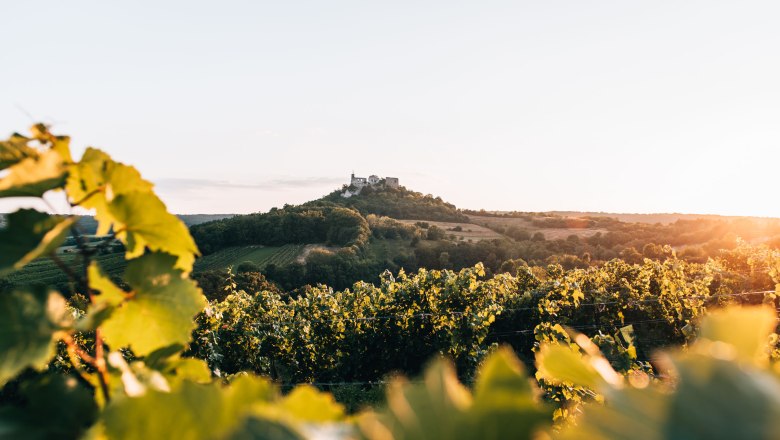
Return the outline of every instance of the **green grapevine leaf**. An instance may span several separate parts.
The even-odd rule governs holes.
[[[741,366],[735,362],[703,356],[676,357],[672,361],[679,376],[679,384],[671,403],[665,426],[666,438],[722,438],[726,439],[743,438],[780,438],[780,382],[776,376],[768,372]],[[733,316],[738,316],[741,312],[736,312]]]
[[[51,136],[51,150],[56,152],[60,155],[64,162],[68,163],[72,163],[73,161],[70,149],[70,136]]]
[[[182,380],[187,380],[198,383],[209,383],[212,379],[212,374],[206,362],[200,359],[192,358],[182,358],[181,353],[184,347],[178,344],[174,344],[156,350],[145,357],[144,362],[148,367],[161,372],[168,378],[169,382],[179,383]]]
[[[480,367],[475,384],[475,401],[482,401],[495,399],[498,393],[509,391],[515,396],[532,396],[532,388],[523,366],[508,347],[503,347],[490,354]]]
[[[582,417],[578,418],[575,426],[570,426],[561,433],[560,439],[602,438],[619,439],[709,438],[717,439],[752,438],[778,438],[780,434],[780,382],[775,375],[749,367],[744,367],[734,362],[702,355],[678,355],[671,356],[671,362],[679,376],[673,394],[653,386],[641,389],[628,388],[612,390],[604,405],[592,403],[586,406]]]
[[[151,193],[134,192],[116,197],[109,205],[109,209],[112,215],[116,220],[119,230],[116,235],[126,244],[128,258],[134,258],[140,256],[147,247],[153,251],[161,251],[178,257],[176,262],[175,267],[187,272],[191,271],[198,249],[187,228],[179,218],[169,213],[161,200]]]
[[[470,413],[472,432],[475,436],[488,439],[521,438],[531,438],[533,433],[547,425],[551,419],[552,411],[540,405],[522,365],[509,348],[501,348],[490,355],[479,370],[475,386],[474,405]]]
[[[116,400],[105,409],[103,415],[104,430],[107,438],[140,439],[166,439],[170,438],[203,439],[214,438],[229,431],[231,427],[223,417],[219,417],[222,410],[220,406],[222,399],[221,390],[215,385],[200,385],[184,382],[180,388],[170,393],[153,390],[149,390],[141,397]]]
[[[0,197],[39,197],[49,190],[62,187],[65,182],[66,172],[62,157],[57,151],[48,150],[24,159],[8,168],[8,174],[0,180]]]
[[[388,411],[381,417],[369,415],[360,422],[363,433],[370,439],[388,438],[387,432],[393,435],[389,438],[442,439],[451,439],[462,438],[466,411],[471,404],[471,395],[458,381],[453,367],[446,361],[439,359],[427,368],[423,384],[408,384],[399,379],[390,384],[387,391]]]
[[[369,439],[391,438],[396,439],[462,439],[483,438],[487,439],[530,438],[532,434],[549,425],[551,411],[539,404],[520,363],[506,347],[491,354],[485,361],[479,372],[473,399],[468,391],[458,381],[453,368],[449,363],[439,360],[426,369],[424,384],[409,385],[397,380],[390,384],[387,396],[388,410],[379,416],[370,413],[361,417],[359,422],[362,433]]]
[[[108,342],[116,349],[129,346],[139,356],[145,355],[159,348],[178,343],[184,345],[189,342],[192,330],[196,327],[192,317],[202,310],[206,303],[201,291],[194,282],[183,277],[182,271],[171,269],[176,260],[174,256],[158,253],[150,253],[129,262],[125,274],[125,280],[133,289],[128,299],[118,306],[102,326],[103,332]]]
[[[563,440],[596,439],[622,439],[627,440],[638,439],[659,440],[678,437],[668,437],[663,434],[664,426],[668,417],[670,400],[668,394],[654,388],[636,389],[628,388],[626,389],[613,391],[604,405],[592,401],[584,407],[584,414],[576,419],[576,423],[565,427],[555,438]],[[701,438],[699,437],[681,437],[685,438]]]
[[[773,310],[768,307],[747,307],[745,308],[733,308],[715,311],[706,316],[701,323],[700,337],[709,341],[720,341],[731,345],[736,351],[736,356],[740,361],[752,363],[765,363],[767,359],[766,347],[769,336],[777,324],[777,318]]]
[[[607,384],[596,369],[589,363],[584,360],[582,355],[568,345],[548,344],[542,345],[536,358],[537,368],[537,377],[542,378],[552,383],[561,384],[570,384],[587,387],[593,389],[598,389]]]
[[[95,209],[95,217],[98,222],[97,235],[106,235],[116,221],[109,211],[108,204],[114,198],[120,195],[135,192],[141,192],[148,193],[152,191],[152,184],[142,178],[140,174],[135,168],[113,161],[110,156],[98,149],[88,148],[85,152],[80,162],[71,168],[67,179],[66,186],[71,202],[88,209]]]
[[[23,209],[8,215],[8,226],[0,231],[0,275],[19,269],[40,256],[45,255],[55,250],[64,240],[71,225],[76,221],[75,217],[52,216],[35,210]]]
[[[293,428],[281,422],[255,417],[250,415],[245,421],[226,438],[228,440],[256,440],[260,439],[277,440],[302,440],[306,437],[299,433]]]
[[[88,273],[90,288],[98,293],[96,303],[104,303],[113,306],[119,305],[126,297],[126,293],[111,281],[100,268],[97,262],[93,261],[88,268]]]
[[[110,315],[113,311],[115,307],[124,301],[127,295],[124,291],[114,284],[108,276],[103,273],[97,262],[93,261],[88,268],[88,279],[90,288],[95,295],[93,300],[87,309],[86,314],[77,322],[76,329],[80,331],[85,331],[94,330],[102,324]]]
[[[47,124],[39,123],[32,126],[30,130],[34,139],[38,140],[45,145],[49,145],[51,149],[59,153],[65,162],[71,163],[73,162],[69,147],[70,141],[70,137],[66,136],[56,136],[51,133]]]
[[[212,375],[210,370],[206,362],[200,359],[190,358],[178,358],[170,361],[165,372],[173,376],[179,380],[186,380],[198,383],[207,383],[211,381]]]
[[[236,381],[227,387],[221,387],[217,384],[201,385],[185,381],[170,393],[150,390],[140,397],[114,400],[104,411],[102,423],[104,432],[108,438],[139,439],[207,439],[222,438],[234,431],[251,411],[251,407],[255,404],[266,402],[272,397],[270,383],[264,379],[246,377]]]
[[[321,392],[312,386],[308,385],[302,385],[297,387],[285,397],[279,406],[291,416],[299,421],[316,422],[327,422],[338,421],[344,417],[344,409],[342,405],[336,402],[331,394]]]
[[[24,159],[37,156],[38,152],[27,145],[30,139],[15,133],[8,140],[0,141],[0,170],[3,170],[22,161]]]
[[[18,290],[0,296],[0,385],[4,384],[26,368],[30,367],[42,369],[55,353],[56,332],[69,323],[69,319],[65,299],[57,293],[41,289],[26,291]]]
[[[767,347],[769,329],[777,321],[774,312],[767,307],[729,308],[717,311],[706,317],[702,323],[702,335],[707,337],[695,343],[688,352],[672,353],[660,359],[669,371],[676,373],[675,387],[659,386],[649,381],[639,381],[637,387],[611,387],[603,405],[590,404],[584,407],[584,414],[571,426],[561,432],[561,439],[598,438],[626,439],[703,438],[727,439],[738,438],[778,438],[780,434],[780,382],[776,375],[765,369],[767,362],[755,362],[761,357],[756,353]]]
[[[14,406],[0,407],[0,438],[34,439],[71,439],[79,438],[94,421],[98,412],[91,391],[83,386],[72,376],[50,374],[36,378],[31,382],[24,383],[21,387],[22,406]]]

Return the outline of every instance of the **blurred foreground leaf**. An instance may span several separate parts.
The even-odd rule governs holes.
[[[91,391],[71,376],[61,375],[45,375],[23,385],[21,391],[23,403],[17,406],[0,407],[0,438],[17,439],[77,439],[93,423],[97,415],[97,409]]]
[[[50,190],[62,187],[65,183],[66,171],[61,155],[57,152],[52,150],[48,150],[24,159],[7,169],[8,173],[5,177],[0,178],[0,197],[39,197]]]
[[[552,413],[538,402],[520,363],[508,349],[501,349],[488,356],[480,370],[475,386],[476,392],[473,398],[468,390],[459,383],[451,364],[441,359],[434,362],[426,370],[423,384],[411,384],[399,379],[389,385],[387,397],[387,410],[380,414],[366,414],[360,420],[361,431],[368,439],[484,439],[529,438],[535,433],[549,425]]]
[[[64,298],[56,293],[41,288],[33,290],[16,290],[0,296],[0,385],[2,385],[28,367],[43,369],[55,353],[55,333],[68,323],[69,316]]]
[[[182,271],[171,269],[176,258],[166,254],[152,253],[129,262],[125,274],[125,280],[132,289],[127,300],[120,304],[102,326],[106,339],[114,348],[129,347],[138,355],[145,355],[159,348],[174,344],[188,345],[195,324],[193,318],[204,307],[206,303],[201,291],[194,282],[184,277]]]
[[[32,209],[23,209],[8,215],[8,225],[0,231],[0,276],[14,270],[18,270],[38,257],[48,254],[60,246],[66,237],[70,227],[76,221],[75,217],[52,216]]]

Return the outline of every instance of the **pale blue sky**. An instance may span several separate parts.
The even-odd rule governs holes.
[[[780,3],[740,1],[568,1],[377,2],[365,1],[202,2],[10,1],[0,3],[0,135],[29,126],[28,113],[73,136],[75,145],[96,145],[150,177],[171,209],[179,213],[252,212],[317,198],[346,181],[350,172],[396,176],[410,189],[441,196],[461,207],[510,210],[586,210],[632,212],[686,212],[780,216],[776,195],[780,135]]]

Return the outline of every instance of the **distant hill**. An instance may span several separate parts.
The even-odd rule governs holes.
[[[366,219],[356,210],[330,203],[318,205],[304,205],[296,206],[286,205],[282,208],[273,208],[269,212],[241,215],[191,226],[190,231],[198,246],[205,255],[228,247],[252,245],[279,246],[287,244],[300,244],[323,243],[336,246],[363,246],[368,239],[370,230]]]
[[[262,245],[271,246],[281,246],[287,244],[303,244],[326,243],[330,245],[362,247],[371,231],[366,218],[371,215],[396,219],[453,222],[468,222],[468,218],[453,205],[433,196],[411,191],[403,187],[395,188],[376,185],[363,187],[359,194],[348,197],[342,196],[347,189],[355,189],[346,186],[323,197],[297,206],[286,205],[282,208],[273,208],[269,212],[235,216],[231,218],[202,223],[191,227],[191,232],[201,250],[207,254],[232,246]],[[399,224],[395,228],[404,226]]]
[[[698,220],[743,220],[748,219],[760,222],[775,223],[777,219],[771,218],[744,216],[729,216],[710,214],[653,213],[620,213],[577,211],[555,211],[539,212],[464,210],[464,213],[473,216],[511,218],[541,219],[546,218],[571,218],[580,219],[593,218],[614,219],[626,223],[671,224],[681,220],[685,221]]]
[[[763,219],[759,217],[741,216],[727,216],[711,214],[691,214],[669,213],[653,213],[649,214],[629,213],[582,212],[574,211],[552,211],[550,214],[566,217],[605,217],[617,219],[622,222],[631,223],[670,224],[682,220],[698,220],[702,219],[709,220],[724,220],[745,219],[759,220]],[[767,218],[766,220],[775,220]]]
[[[436,197],[409,190],[404,187],[395,188],[379,186],[363,188],[359,195],[346,198],[341,195],[349,188],[345,187],[333,192],[320,199],[304,204],[304,206],[314,206],[327,202],[355,209],[365,216],[371,214],[397,219],[412,220],[427,220],[449,222],[468,222],[468,218],[453,204],[445,202],[440,197]]]
[[[232,217],[236,214],[183,214],[178,216],[188,227],[199,224]],[[92,216],[82,216],[78,221],[78,223],[82,232],[88,235],[93,235],[97,229],[97,222]],[[0,228],[5,226],[7,214],[0,214]]]

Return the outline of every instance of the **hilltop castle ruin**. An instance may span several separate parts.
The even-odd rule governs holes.
[[[345,190],[341,197],[348,198],[359,194],[363,187],[371,186],[372,187],[381,185],[390,188],[400,188],[399,179],[395,177],[386,177],[383,179],[376,175],[371,175],[367,178],[363,177],[356,177],[353,171],[350,180],[350,188]]]

